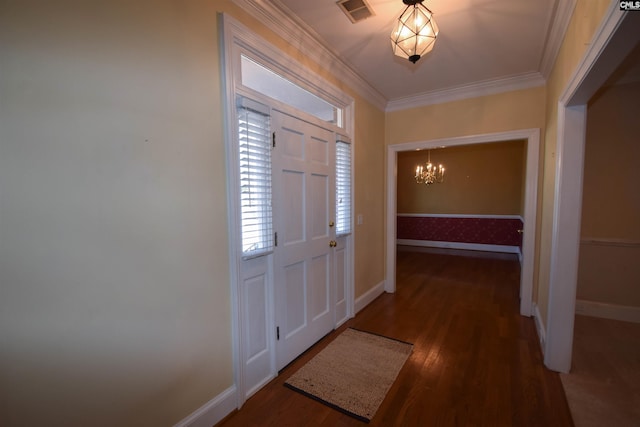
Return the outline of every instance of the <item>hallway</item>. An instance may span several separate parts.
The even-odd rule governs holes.
[[[580,315],[576,315],[573,349],[573,360],[571,373],[560,375],[574,420],[576,427],[597,427],[605,425],[614,425],[618,427],[634,427],[640,425],[640,323],[626,322]]]
[[[397,252],[397,293],[384,294],[335,332],[331,333],[281,372],[279,376],[245,403],[242,409],[222,422],[220,426],[361,426],[360,422],[284,387],[283,382],[346,327],[352,327],[413,343],[414,351],[370,424],[374,426],[573,426],[572,421],[559,376],[543,367],[533,319],[521,317],[518,312],[519,262],[511,256],[470,252],[430,251],[404,247]]]

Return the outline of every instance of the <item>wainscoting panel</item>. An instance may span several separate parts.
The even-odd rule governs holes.
[[[459,243],[500,246],[521,249],[522,245],[522,234],[518,231],[523,229],[523,221],[521,217],[516,215],[445,215],[423,214],[397,214],[397,239],[405,241],[454,242]]]

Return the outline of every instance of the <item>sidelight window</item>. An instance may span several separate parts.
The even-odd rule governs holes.
[[[273,250],[274,243],[272,206],[271,161],[271,135],[269,109],[263,105],[240,96],[237,107],[239,150],[240,190],[242,253],[245,258],[266,254]]]
[[[351,182],[351,144],[343,141],[337,141],[336,146],[336,233],[338,236],[351,234]]]

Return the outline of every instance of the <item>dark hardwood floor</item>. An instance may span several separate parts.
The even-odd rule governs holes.
[[[414,350],[370,424],[378,426],[573,426],[572,419],[558,374],[547,370],[543,365],[533,319],[521,317],[518,311],[519,262],[513,258],[475,255],[466,256],[401,249],[397,258],[397,293],[383,294],[351,320],[326,337],[281,372],[279,376],[248,400],[242,408],[219,424],[224,427],[249,426],[363,426],[361,422],[302,395],[283,386],[285,380],[348,326],[413,343]]]

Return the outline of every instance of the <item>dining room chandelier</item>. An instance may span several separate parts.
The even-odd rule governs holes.
[[[427,7],[422,4],[424,0],[402,0],[406,7],[398,19],[396,24],[391,34],[391,40],[393,52],[396,55],[407,59],[415,64],[419,59],[433,49],[439,30],[432,13]]]
[[[424,165],[419,165],[416,167],[415,176],[416,183],[430,185],[436,183],[440,183],[444,182],[445,167],[441,164],[437,165],[431,163],[430,156],[430,149],[428,152],[428,162]]]

